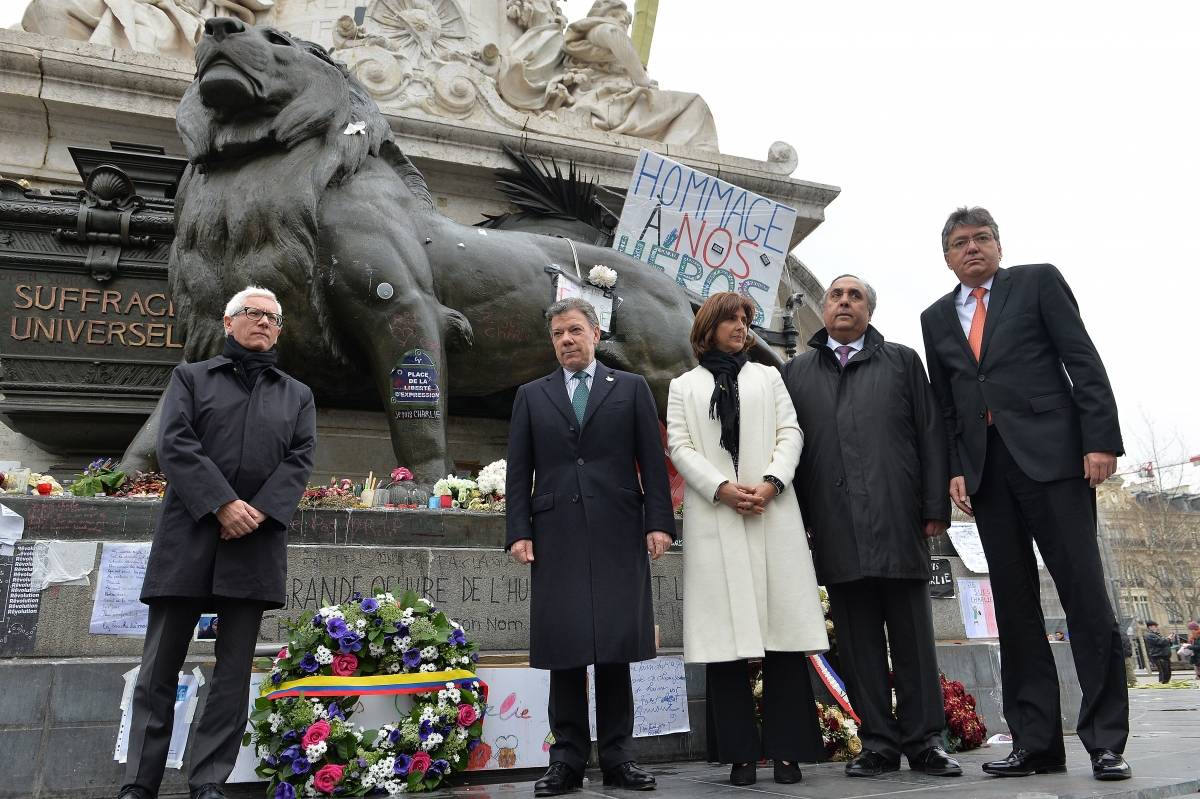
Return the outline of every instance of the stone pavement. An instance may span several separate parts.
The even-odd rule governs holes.
[[[1123,799],[1153,799],[1194,794],[1200,791],[1200,690],[1152,690],[1131,690],[1131,736],[1125,753],[1136,777],[1124,782],[1098,782],[1091,777],[1089,757],[1074,735],[1067,738],[1068,774],[1011,779],[991,778],[980,771],[980,763],[1008,755],[1009,745],[987,747],[957,755],[966,772],[962,778],[936,778],[910,771],[905,764],[900,772],[873,779],[851,779],[844,776],[844,763],[804,765],[804,780],[799,784],[787,786],[774,783],[770,766],[759,767],[757,785],[737,789],[728,783],[728,767],[697,763],[666,764],[648,767],[658,777],[658,791],[635,795],[651,799],[681,799],[685,797],[750,797],[757,795],[820,799],[890,799],[971,797],[981,799],[1082,799],[1086,797],[1119,797]],[[533,796],[532,781],[460,786],[451,793],[462,799],[514,799]],[[584,790],[571,795],[579,797],[635,797],[632,793],[603,787],[599,771],[589,771]]]

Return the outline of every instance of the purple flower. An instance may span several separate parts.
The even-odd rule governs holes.
[[[369,762],[365,759],[361,758],[357,761],[359,768],[366,768]]]
[[[273,768],[277,766],[278,762],[277,758],[273,755],[268,755],[264,761],[266,765]]]
[[[331,638],[337,640],[344,636],[348,631],[346,624],[342,619],[334,617],[329,619],[326,625],[327,631]]]
[[[300,663],[301,668],[310,673],[314,673],[318,670],[320,665],[313,654],[309,653],[304,656]]]
[[[410,756],[401,752],[396,756],[393,769],[395,774],[401,776],[407,775],[411,767],[412,760]]]
[[[291,762],[300,756],[301,752],[299,745],[292,745],[279,754],[279,763],[286,764]]]
[[[397,742],[401,736],[401,733],[399,729],[394,729],[390,731],[388,741],[393,743]]]
[[[431,722],[427,719],[421,721],[419,728],[419,735],[421,740],[424,741],[433,733],[433,727]]]
[[[450,765],[448,761],[444,759],[437,759],[432,762],[431,766],[431,770],[435,771],[439,774],[445,774],[450,770]]]
[[[308,759],[303,757],[300,757],[292,762],[292,770],[294,774],[299,775],[307,773],[310,769],[310,763]]]
[[[478,654],[476,653],[472,653],[471,656],[471,660],[474,662],[478,662]]]
[[[361,609],[364,613],[371,613],[378,610],[379,604],[377,600],[373,598],[367,598],[362,600]]]
[[[331,719],[336,718],[345,721],[345,716],[335,702],[332,702],[328,707],[328,715]]]
[[[398,621],[393,623],[394,626],[397,632],[396,634],[402,637],[409,635],[409,627]]]
[[[461,628],[456,628],[451,633],[448,640],[449,644],[453,646],[460,646],[466,644],[466,638],[465,634]]]
[[[403,661],[406,666],[412,667],[416,667],[420,665],[421,659],[420,651],[414,647],[405,651],[403,655]]]
[[[323,617],[319,614],[318,614],[313,617],[312,622],[313,626],[318,628],[323,626],[324,621]]]
[[[360,592],[356,592],[352,597],[352,601],[359,602],[363,600],[363,596]]]
[[[274,799],[295,799],[296,793],[295,788],[289,783],[285,782],[281,782],[276,789],[274,796]]]
[[[473,739],[468,742],[466,749],[468,753],[473,752],[478,746],[481,740],[477,739]]]
[[[338,640],[341,653],[346,654],[359,651],[362,647],[360,640],[360,636],[354,632],[348,632]]]
[[[377,616],[373,621],[373,625],[376,627],[382,627],[383,619]]]
[[[282,677],[282,672],[276,671],[271,674],[271,679],[272,683],[277,685],[281,683]]]

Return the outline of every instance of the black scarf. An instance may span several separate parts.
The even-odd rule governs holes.
[[[237,342],[232,335],[227,335],[221,354],[242,367],[238,373],[249,390],[252,390],[259,376],[266,368],[277,364],[277,353],[273,350],[262,352],[248,350]]]
[[[749,359],[747,354],[743,353],[735,355],[718,350],[713,350],[699,359],[699,363],[713,374],[715,381],[715,387],[710,400],[709,413],[710,418],[719,420],[721,427],[720,446],[731,454],[735,463],[738,459],[740,428],[740,405],[737,378],[739,372]]]

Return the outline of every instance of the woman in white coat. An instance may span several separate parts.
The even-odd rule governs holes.
[[[824,751],[805,657],[829,649],[815,575],[794,490],[790,489],[803,442],[792,402],[777,370],[748,361],[754,304],[742,295],[727,292],[712,295],[697,313],[690,340],[701,365],[671,382],[667,415],[670,458],[686,482],[684,509],[684,661],[707,664],[707,703],[709,710],[709,759],[732,764],[730,781],[740,786],[755,782],[755,764],[765,757],[773,760],[776,783],[795,783],[802,777],[797,761],[823,760]],[[747,665],[749,659],[763,660],[762,734],[757,727]]]

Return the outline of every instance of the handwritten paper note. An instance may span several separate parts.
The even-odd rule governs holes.
[[[981,541],[977,524],[973,522],[966,523],[956,522],[950,524],[948,532],[956,552],[970,571],[979,574],[989,574],[988,564]],[[1044,563],[1035,541],[1033,551],[1039,569],[1044,569]]]
[[[963,580],[958,580],[960,604],[967,638],[998,638],[998,629],[995,616],[994,603],[990,580]]]
[[[686,692],[685,669],[682,656],[666,656],[647,661],[630,664],[631,678],[634,697],[634,737],[648,737],[690,731]],[[594,677],[594,668],[589,666],[589,717],[592,739],[596,741],[596,723]]]
[[[146,635],[148,607],[139,601],[150,550],[150,543],[125,544],[104,543],[89,630],[92,634],[101,634],[131,636],[142,636]]]

